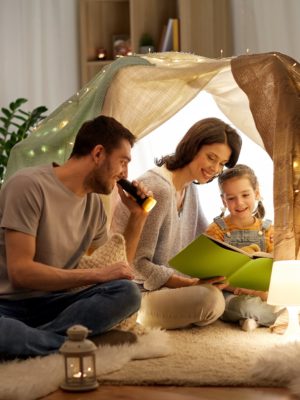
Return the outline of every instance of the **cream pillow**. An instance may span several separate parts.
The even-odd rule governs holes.
[[[92,268],[99,267],[100,262],[102,266],[105,265],[109,265],[121,261],[127,262],[126,247],[125,241],[124,237],[120,234],[116,234],[118,233],[112,235],[106,243],[102,246],[98,248],[89,256],[85,254],[81,259],[78,268]]]

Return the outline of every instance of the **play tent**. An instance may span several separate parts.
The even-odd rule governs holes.
[[[21,167],[54,161],[61,163],[65,161],[70,153],[76,133],[83,122],[100,114],[113,116],[134,133],[137,138],[142,138],[176,113],[202,90],[209,92],[225,116],[239,129],[268,152],[274,163],[274,189],[275,259],[300,259],[300,199],[299,195],[300,185],[300,70],[299,63],[286,55],[274,52],[262,54],[240,56],[232,58],[210,59],[191,54],[170,52],[120,58],[106,67],[78,92],[59,107],[35,129],[27,139],[17,144],[12,150],[8,165],[6,178]]]

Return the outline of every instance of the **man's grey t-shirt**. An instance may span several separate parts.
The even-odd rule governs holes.
[[[36,237],[36,248],[35,261],[59,268],[72,268],[76,267],[81,257],[90,246],[97,247],[101,245],[107,240],[106,215],[99,195],[92,193],[82,197],[78,196],[68,189],[56,176],[52,165],[44,165],[42,166],[25,168],[13,175],[2,188],[0,192],[0,298],[20,298],[31,297],[41,293],[36,291],[17,289],[13,288],[8,279],[6,264],[6,256],[4,240],[4,229],[11,229]]]

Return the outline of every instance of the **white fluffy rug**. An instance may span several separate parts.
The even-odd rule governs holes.
[[[155,359],[132,361],[125,368],[102,377],[100,383],[105,384],[118,385],[122,384],[131,385],[166,385],[199,386],[285,386],[289,384],[288,380],[279,379],[276,377],[284,373],[283,366],[279,361],[280,357],[286,353],[283,336],[271,332],[266,328],[259,328],[253,332],[243,332],[238,326],[224,323],[218,321],[212,325],[204,327],[196,327],[191,329],[168,331],[172,351],[169,356],[161,359]],[[268,374],[265,361],[260,361],[263,354],[268,354],[271,361],[273,353],[277,364],[277,376],[270,374],[270,379],[266,380],[264,375]],[[300,372],[300,347],[297,366],[290,365],[288,359],[283,363],[296,374]],[[258,369],[257,364],[264,373],[255,373]],[[292,347],[291,354],[296,352],[296,347]]]
[[[264,351],[258,359],[253,368],[253,377],[256,378],[258,377],[265,382],[265,386],[269,386],[275,383],[279,386],[284,386],[289,388],[293,394],[300,398],[300,342],[293,342],[295,343],[281,344],[276,346],[270,351]]]
[[[64,381],[64,366],[63,357],[59,354],[55,354],[44,357],[37,357],[22,361],[13,361],[0,364],[0,400],[32,400],[46,395],[58,389],[59,385]],[[99,347],[96,354],[96,364],[97,374],[100,378],[103,375],[120,369],[126,365],[129,361],[134,360],[156,357],[164,357],[170,353],[170,349],[167,332],[153,329],[147,333],[138,337],[138,341],[134,344],[118,346],[107,346]]]
[[[189,386],[225,386],[264,387],[268,386],[287,387],[295,394],[300,396],[300,344],[286,344],[282,335],[271,333],[267,328],[261,328],[249,333],[242,331],[236,326],[218,321],[214,324],[206,327],[196,327],[188,329],[169,331],[152,330],[147,334],[139,336],[138,342],[134,344],[112,347],[107,346],[99,347],[97,351],[97,371],[100,384],[121,385],[166,385]],[[32,400],[56,390],[64,378],[63,361],[61,355],[52,355],[42,358],[38,357],[30,360],[0,364],[0,400]]]

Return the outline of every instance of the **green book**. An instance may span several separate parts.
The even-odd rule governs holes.
[[[272,269],[273,259],[269,253],[259,252],[250,255],[243,250],[213,238],[203,233],[171,259],[169,261],[169,265],[175,269],[183,273],[194,277],[203,278],[208,278],[216,276],[225,276],[231,286],[258,290],[267,291],[269,287]]]

